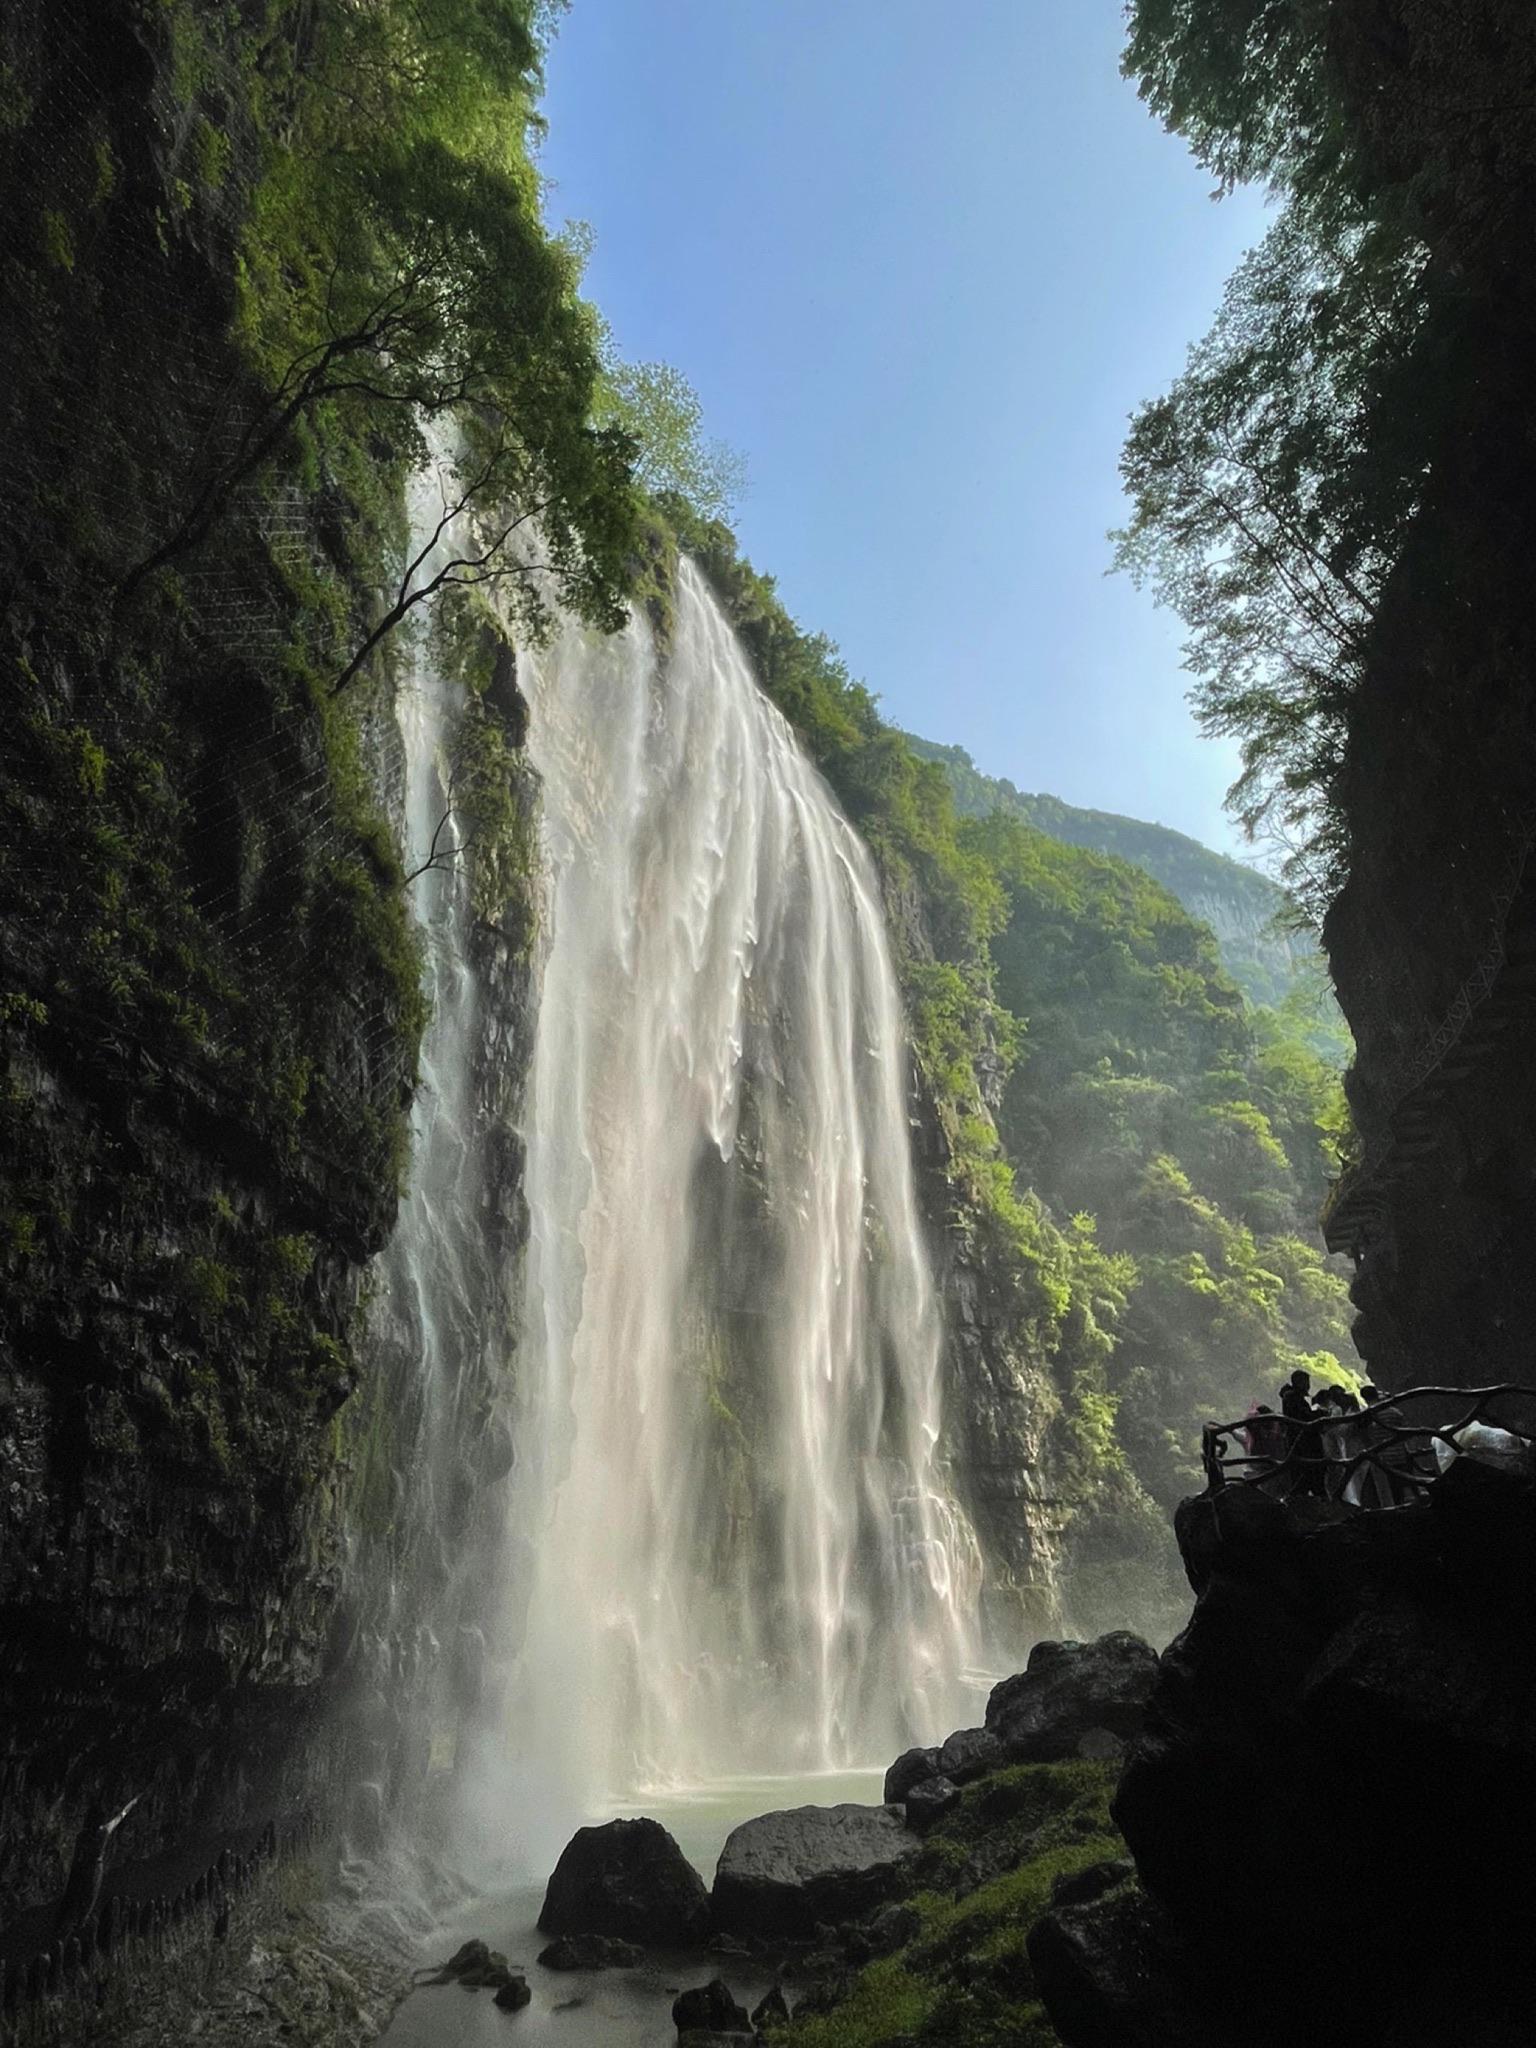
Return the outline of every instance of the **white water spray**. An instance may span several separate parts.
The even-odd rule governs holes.
[[[947,1497],[939,1467],[941,1326],[913,1188],[903,1023],[871,860],[750,671],[699,574],[680,566],[673,648],[662,658],[641,621],[606,641],[568,628],[551,651],[521,663],[544,805],[549,900],[537,1039],[524,1119],[531,1232],[502,1654],[513,1662],[507,1740],[578,1796],[754,1769],[818,1768],[882,1758],[963,1718],[957,1680],[970,1655],[978,1569],[974,1539]]]

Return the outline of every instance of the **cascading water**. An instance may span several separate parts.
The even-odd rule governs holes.
[[[542,780],[549,897],[537,1034],[524,1117],[531,1224],[505,1613],[494,1631],[509,1679],[503,1740],[579,1796],[752,1769],[818,1768],[881,1757],[964,1718],[956,1684],[968,1658],[978,1570],[974,1540],[944,1491],[939,1461],[941,1325],[914,1193],[902,1018],[871,859],[751,674],[701,576],[681,564],[672,647],[663,657],[642,621],[606,640],[570,629],[520,670],[531,705],[530,751]]]
[[[507,1379],[505,1330],[513,1278],[505,1235],[491,1226],[497,1134],[494,993],[473,956],[471,886],[462,859],[465,829],[454,808],[452,763],[465,692],[435,648],[430,603],[423,603],[404,631],[395,699],[394,783],[409,908],[418,934],[429,1017],[420,1052],[409,1175],[369,1315],[374,1369],[349,1418],[360,1628],[356,1714],[364,1786],[357,1813],[359,1841],[373,1847],[385,1808],[415,1826],[414,1797],[454,1761],[456,1725],[476,1692],[484,1595],[474,1574],[501,1527],[487,1480],[511,1464],[510,1436],[497,1404]],[[413,556],[437,530],[450,469],[447,451],[434,447],[432,461],[412,485],[410,505]],[[448,530],[417,570],[418,585],[430,578],[454,537]]]

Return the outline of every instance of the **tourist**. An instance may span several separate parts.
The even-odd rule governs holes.
[[[1290,1493],[1320,1495],[1324,1492],[1322,1454],[1315,1440],[1316,1432],[1303,1433],[1303,1426],[1327,1411],[1315,1408],[1310,1398],[1311,1376],[1303,1369],[1297,1368],[1280,1390],[1281,1410],[1291,1427],[1289,1431],[1290,1447],[1286,1464],[1291,1480]]]
[[[1319,1412],[1329,1412],[1338,1419],[1322,1433],[1321,1452],[1325,1462],[1325,1491],[1329,1497],[1353,1502],[1352,1485],[1362,1468],[1352,1463],[1367,1441],[1367,1433],[1359,1418],[1359,1403],[1349,1389],[1340,1385],[1331,1385],[1323,1389],[1318,1400]]]
[[[1248,1420],[1240,1433],[1248,1455],[1248,1480],[1263,1484],[1269,1480],[1285,1455],[1286,1443],[1283,1423],[1268,1404],[1252,1403],[1247,1412]]]
[[[1303,1369],[1296,1369],[1280,1390],[1279,1397],[1283,1414],[1296,1423],[1312,1420],[1315,1413],[1310,1397],[1310,1375]]]

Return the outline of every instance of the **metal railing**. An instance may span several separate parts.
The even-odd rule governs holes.
[[[1362,1508],[1399,1507],[1422,1498],[1457,1458],[1467,1456],[1536,1474],[1536,1389],[1508,1383],[1487,1388],[1419,1387],[1392,1394],[1365,1408],[1300,1420],[1277,1413],[1252,1414],[1232,1423],[1203,1425],[1202,1462],[1210,1494],[1233,1484],[1253,1486],[1278,1498],[1305,1496],[1335,1500]]]

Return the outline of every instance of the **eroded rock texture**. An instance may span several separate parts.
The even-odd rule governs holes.
[[[1423,237],[1464,295],[1467,324],[1445,382],[1443,422],[1417,517],[1378,607],[1358,686],[1345,704],[1340,794],[1349,880],[1327,915],[1325,937],[1339,996],[1359,1047],[1348,1090],[1365,1152],[1326,1219],[1333,1246],[1356,1255],[1357,1340],[1379,1384],[1529,1380],[1536,1299],[1536,935],[1536,618],[1529,570],[1536,544],[1535,407],[1529,369],[1536,303],[1530,222],[1536,185],[1536,23],[1527,7],[1500,0],[1454,9],[1413,0],[1388,30],[1380,8],[1359,4],[1336,10],[1336,54],[1382,177],[1414,182]]]
[[[1164,1655],[1144,1734],[1133,1748],[1113,1809],[1136,1861],[1141,1889],[1055,1913],[1031,1943],[1047,2004],[1069,2048],[1115,2039],[1161,2048],[1218,2038],[1240,1989],[1245,2043],[1331,2037],[1371,2043],[1517,2039],[1536,1953],[1522,1872],[1536,1828],[1536,1668],[1527,1595],[1536,1554],[1536,1493],[1527,1481],[1463,1459],[1418,1507],[1364,1515],[1321,1502],[1280,1503],[1243,1487],[1184,1504],[1178,1535],[1199,1600],[1189,1627]]]
[[[0,1956],[38,1954],[90,1832],[118,1813],[99,1898],[174,1908],[221,1855],[248,1857],[271,1825],[285,1842],[323,1812],[371,1836],[386,1802],[426,1777],[426,1759],[402,1701],[474,1688],[474,1645],[461,1637],[454,1546],[511,1453],[472,1374],[429,1548],[418,1514],[421,1332],[406,1315],[362,1329],[362,1276],[394,1225],[423,1011],[406,885],[393,842],[402,762],[388,691],[361,692],[344,736],[328,711],[311,597],[317,584],[363,615],[362,559],[400,503],[396,455],[382,439],[347,480],[283,446],[262,469],[234,478],[242,428],[261,400],[234,338],[238,244],[262,150],[241,10],[146,9],[112,0],[68,12],[18,0],[0,26],[8,114],[0,127],[0,178],[10,198],[0,323],[0,435],[11,459],[0,511],[0,843]],[[512,985],[499,1029],[470,1053],[494,1077],[516,1062],[524,947],[515,924],[480,932],[481,970]],[[497,1254],[517,1236],[516,1158],[483,1190]],[[211,486],[222,487],[218,520],[166,550]],[[516,743],[516,701],[495,710]]]

